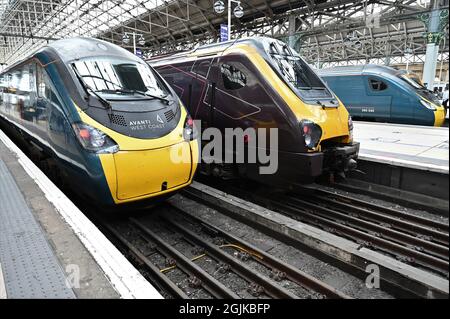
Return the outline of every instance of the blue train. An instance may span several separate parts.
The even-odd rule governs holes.
[[[369,65],[338,67],[318,70],[319,74],[344,104],[353,118],[358,119],[395,123],[434,126],[442,126],[445,120],[445,110],[440,104],[435,95],[404,70],[398,70],[387,66]]]
[[[190,184],[196,170],[198,159],[198,143],[194,135],[193,122],[173,90],[154,70],[143,61],[124,49],[110,43],[90,38],[76,38],[53,42],[33,55],[0,73],[0,116],[7,125],[20,132],[26,142],[41,155],[41,162],[49,162],[76,191],[102,206],[115,206],[168,195]],[[173,154],[182,154],[176,159]]]

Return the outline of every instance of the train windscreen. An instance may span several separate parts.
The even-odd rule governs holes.
[[[399,75],[397,76],[405,82],[409,84],[409,86],[413,88],[417,93],[418,94],[424,98],[433,102],[437,104],[441,104],[440,103],[435,94],[418,81],[418,79],[414,78],[411,77],[404,73],[398,74]]]
[[[332,96],[323,82],[305,61],[301,58],[299,54],[292,50],[288,45],[275,42],[270,43],[269,53],[273,60],[273,61],[286,81],[290,83],[300,95],[302,97],[307,99],[320,98],[330,98]]]
[[[164,87],[158,80],[153,70],[147,64],[131,61],[117,60],[102,58],[96,58],[94,59],[88,59],[77,61],[72,64],[76,73],[90,89],[98,93],[112,94],[117,95],[134,95],[139,94],[143,96],[163,98],[169,94]]]

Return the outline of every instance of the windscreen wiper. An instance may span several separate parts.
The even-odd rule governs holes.
[[[284,44],[283,49],[283,51],[287,52],[290,56],[294,57],[294,55],[292,49],[286,44]]]
[[[282,75],[286,75],[286,73],[283,65],[281,61],[282,60],[275,57],[276,55],[280,55],[279,51],[274,42],[270,43],[270,48],[272,52],[270,52],[271,57],[276,61],[280,70],[282,74]],[[290,76],[292,82],[295,80]]]
[[[110,103],[105,99],[101,97],[98,93],[96,93],[94,89],[93,89],[85,82],[83,78],[79,73],[76,67],[74,65],[73,68],[75,74],[82,85],[83,88],[88,96],[91,94],[95,96],[107,109],[112,109],[112,107]]]
[[[326,104],[319,100],[317,100],[316,103],[317,104],[323,108],[321,109],[332,108],[337,108],[340,106],[335,102],[337,101],[331,100],[330,99],[329,104],[331,104],[331,106]]]
[[[123,88],[115,82],[112,81],[104,78],[104,77],[99,76],[95,75],[81,75],[80,73],[80,77],[84,79],[85,78],[92,78],[101,80],[101,81],[109,83],[115,86],[118,86],[119,88]]]
[[[150,97],[156,99],[158,99],[165,102],[165,103],[169,104],[170,100],[166,98],[168,96],[167,95],[163,97],[159,96],[152,95],[143,91],[131,89],[126,89],[120,88],[122,89],[104,89],[97,92],[113,93],[117,93],[134,94],[138,94],[144,96]]]
[[[171,102],[169,101],[171,100],[167,99],[167,95],[165,96],[159,96],[153,95],[143,91],[137,90],[128,90],[129,92],[138,94],[149,97],[160,100],[168,104]]]

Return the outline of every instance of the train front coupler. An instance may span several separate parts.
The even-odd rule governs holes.
[[[357,160],[360,146],[360,142],[354,142],[347,144],[340,144],[327,148],[323,150],[324,156],[324,172],[328,172],[331,176],[337,174],[344,177],[346,172],[356,170],[357,166]]]

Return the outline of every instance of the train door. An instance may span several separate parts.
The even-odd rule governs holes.
[[[36,92],[37,90],[36,99],[36,105],[37,121],[36,121],[38,125],[42,131],[47,131],[48,119],[48,114],[49,110],[48,109],[49,103],[47,98],[50,94],[50,91],[48,83],[49,81],[47,78],[46,71],[39,65],[35,64],[36,72]]]
[[[396,80],[391,82],[391,90],[390,94],[392,95],[391,112],[391,118],[393,122],[398,123],[402,123],[409,124],[414,122],[415,112],[416,107],[417,103],[417,96],[414,91],[413,87],[409,84],[398,78],[394,78]],[[420,87],[415,81],[408,80],[412,83]]]
[[[408,124],[414,119],[415,107],[417,104],[417,100],[416,96],[411,94],[408,90],[397,84],[393,84],[392,89],[392,96],[391,117],[392,121],[396,123],[403,123]]]
[[[209,112],[207,116],[210,126],[218,128],[222,133],[221,137],[222,146],[221,150],[222,154],[211,154],[216,158],[220,157],[223,160],[234,156],[236,152],[234,145],[229,148],[226,142],[225,129],[229,128],[233,129],[241,126],[244,130],[246,127],[240,123],[240,117],[245,107],[242,107],[242,100],[238,97],[246,89],[247,79],[250,73],[248,69],[240,62],[234,61],[230,57],[215,58],[208,74],[209,85],[205,97],[205,105]],[[215,165],[211,174],[220,176],[223,178],[233,178],[237,176],[243,165],[236,165],[232,162],[225,162],[219,165]],[[214,152],[218,151],[214,148]]]
[[[9,111],[10,116],[14,118],[18,123],[22,122],[24,106],[24,102],[19,87],[21,81],[22,75],[22,70],[20,66],[11,71],[11,78],[9,90],[10,100],[10,107]]]
[[[40,66],[37,66],[37,72],[38,100],[37,105],[39,105],[39,119],[38,124],[44,131],[46,128],[49,139],[52,143],[53,148],[57,150],[58,152],[67,156],[70,152],[69,142],[72,136],[72,129],[66,117],[64,110],[63,103],[54,87],[50,78],[45,69]]]
[[[217,83],[215,97],[215,109],[216,123],[222,131],[227,128],[255,129],[263,129],[278,128],[281,136],[283,130],[280,125],[284,119],[279,116],[280,112],[270,89],[264,86],[267,85],[266,80],[260,70],[245,56],[230,55],[222,57],[217,61],[214,73],[217,78]],[[258,163],[249,163],[247,160],[249,154],[256,154],[256,144],[258,137],[252,137],[252,133],[242,136],[243,140],[239,141],[235,139],[233,144],[244,143],[245,149],[243,154],[238,154],[236,149],[227,149],[224,146],[224,152],[233,153],[243,159],[245,164],[240,163],[236,165],[239,175],[255,178],[259,177]],[[265,148],[270,149],[270,134],[266,134],[266,139]]]
[[[191,78],[185,75],[189,75],[193,64],[189,63],[183,63],[171,65],[170,64],[162,66],[154,66],[155,70],[165,79],[172,88],[181,100],[186,108],[190,112],[189,92],[189,88],[191,84]]]
[[[23,108],[22,117],[24,126],[34,133],[35,133],[37,115],[36,102],[36,75],[34,65],[33,63],[29,63],[21,66],[22,72],[21,78],[19,86],[20,94],[22,100]]]
[[[11,111],[12,105],[11,107],[12,91],[12,76],[11,72],[7,72],[9,73],[4,74],[4,78],[3,99],[3,110],[2,110],[5,116],[10,115],[11,115]]]
[[[254,127],[256,120],[256,115],[261,116],[266,115],[269,117],[264,119],[260,118],[257,124],[261,127],[272,127],[274,124],[271,116],[271,111],[274,107],[273,100],[268,94],[260,82],[259,72],[250,61],[243,57],[226,56],[218,60],[216,72],[217,79],[216,102],[216,115],[221,117],[221,123],[223,122],[225,127]],[[264,114],[260,114],[263,107],[265,110]]]
[[[36,65],[33,61],[27,65],[27,67],[29,75],[29,101],[30,105],[34,110],[34,115],[33,122],[35,123],[38,119],[37,98],[37,82]]]
[[[391,83],[381,77],[369,75],[362,77],[366,79],[365,83],[366,87],[368,105],[367,109],[362,109],[362,113],[368,113],[369,117],[377,120],[384,121],[391,121],[391,109],[392,95],[394,91]]]
[[[6,98],[7,97],[8,81],[7,74],[0,74],[0,113],[5,108]]]
[[[213,126],[214,112],[213,106],[214,102],[211,99],[214,89],[211,80],[211,69],[213,62],[213,58],[208,58],[204,59],[198,59],[193,65],[191,71],[191,81],[188,94],[189,96],[190,112],[194,119],[202,121],[202,128],[205,129]]]

